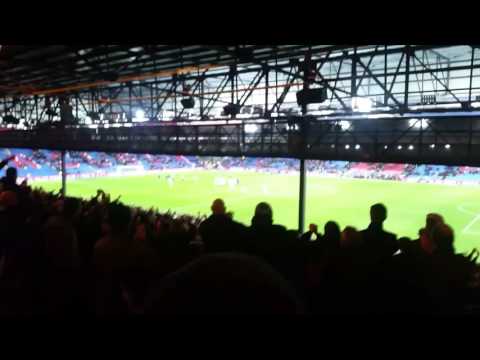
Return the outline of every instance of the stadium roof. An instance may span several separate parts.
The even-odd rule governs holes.
[[[17,93],[33,93],[38,90],[62,87],[88,82],[115,80],[122,77],[158,73],[170,77],[175,70],[193,66],[200,67],[226,65],[303,57],[306,50],[310,48],[317,53],[347,49],[352,47],[345,45],[316,45],[312,46],[300,45],[237,45],[233,46],[219,45],[159,45],[129,44],[127,45],[86,45],[82,46],[58,45],[41,46],[3,45],[0,49],[0,95],[7,95]]]

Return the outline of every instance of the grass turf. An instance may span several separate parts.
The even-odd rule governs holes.
[[[342,229],[347,225],[352,225],[362,230],[369,224],[369,205],[378,202],[384,203],[388,209],[388,217],[384,228],[401,236],[417,237],[417,231],[424,225],[426,213],[437,212],[443,215],[446,221],[454,228],[456,237],[455,246],[458,252],[468,252],[475,247],[480,248],[480,193],[475,186],[454,186],[434,184],[421,184],[393,181],[328,178],[313,176],[307,176],[306,224],[313,222],[319,224],[321,229],[327,220],[336,220]],[[295,229],[298,224],[298,176],[261,173],[209,171],[204,171],[168,172],[157,175],[100,178],[69,180],[67,184],[67,195],[91,198],[99,188],[111,194],[112,199],[120,195],[124,203],[148,208],[153,207],[162,210],[170,209],[179,213],[198,214],[208,214],[211,202],[218,197],[225,199],[228,210],[233,211],[236,220],[249,224],[257,202],[268,201],[273,206],[275,222]],[[219,176],[226,179],[234,177],[239,179],[240,184],[231,190],[228,185],[221,186],[213,184]],[[61,185],[57,182],[35,182],[34,186],[40,186],[47,190],[58,190]],[[175,176],[174,184],[170,187],[166,178],[167,173]]]

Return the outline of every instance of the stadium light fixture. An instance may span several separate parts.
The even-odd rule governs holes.
[[[413,145],[409,145],[408,149],[411,150],[415,149],[414,148],[414,146]]]
[[[380,113],[378,114],[370,114],[366,115],[366,118],[377,119],[388,118],[392,118],[396,116],[392,114]]]
[[[351,122],[349,121],[343,120],[339,122],[339,123],[341,130],[347,130],[351,128]]]
[[[145,114],[143,110],[139,109],[141,110],[137,110],[135,114],[136,118],[144,118]]]
[[[471,107],[476,108],[480,108],[480,101],[476,101],[471,103]]]
[[[348,149],[346,150],[350,149],[350,145],[346,144],[348,145],[345,145],[345,149]]]
[[[258,125],[254,124],[246,124],[244,127],[245,132],[250,134],[253,133],[257,132],[259,128]]]
[[[402,150],[403,146],[402,148],[402,145],[398,145],[397,149],[400,150]]]
[[[372,106],[373,106],[372,102],[370,98],[362,97],[352,97],[352,101],[351,106],[353,111],[362,112],[368,112],[372,111]]]
[[[409,127],[412,127],[416,129],[425,129],[427,124],[428,119],[426,119],[422,118],[422,119],[413,118],[409,120]]]
[[[451,148],[451,145],[449,144],[445,144],[445,149],[447,149],[447,150]]]
[[[384,149],[388,149],[388,145],[386,145],[385,144]]]
[[[195,107],[195,102],[194,98],[190,96],[190,97],[185,98],[181,99],[181,103],[184,109],[191,109]]]
[[[142,110],[140,109],[135,112],[135,117],[131,120],[134,122],[143,122],[148,121],[148,118],[145,117],[145,112]]]
[[[356,150],[359,150],[360,149],[360,145],[358,144],[356,144],[355,147]]]
[[[435,147],[435,144],[431,144],[430,147],[432,149],[436,148]]]

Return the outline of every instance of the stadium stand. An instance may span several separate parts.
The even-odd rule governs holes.
[[[103,174],[115,173],[118,166],[128,166],[137,165],[142,166],[144,170],[189,169],[201,168],[206,169],[243,169],[248,170],[281,172],[298,171],[298,163],[295,159],[208,157],[155,155],[147,154],[111,154],[92,152],[67,152],[67,170],[69,174],[84,175],[94,175],[99,172]],[[310,174],[354,178],[369,178],[389,180],[406,180],[420,182],[443,182],[476,184],[480,183],[480,170],[476,168],[461,166],[427,165],[397,164],[362,163],[352,163],[345,161],[326,161],[310,160],[307,164],[307,168]],[[4,157],[15,155],[14,165],[18,170],[20,178],[46,178],[58,175],[60,170],[59,152],[41,150],[19,149],[1,149],[0,155]]]

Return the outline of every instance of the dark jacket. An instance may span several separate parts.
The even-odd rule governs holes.
[[[242,224],[235,221],[226,215],[212,215],[200,224],[199,231],[205,246],[205,252],[221,252],[244,251],[244,247],[246,232],[246,227]]]
[[[380,261],[392,257],[399,249],[397,238],[395,234],[385,231],[380,227],[370,224],[368,228],[361,231],[364,246],[363,244],[366,256],[375,261]]]

